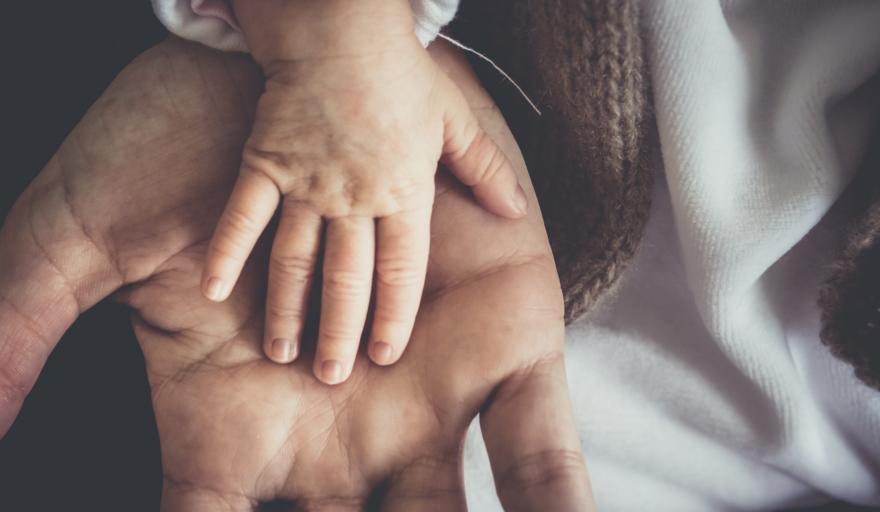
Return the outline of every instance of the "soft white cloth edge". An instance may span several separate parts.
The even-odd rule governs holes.
[[[191,0],[151,0],[155,14],[161,23],[172,33],[182,38],[194,41],[219,50],[247,52],[247,46],[241,32],[222,19],[210,16],[203,16],[195,12]],[[426,47],[435,39],[445,25],[451,21],[457,11],[459,0],[411,0],[415,21],[415,33],[421,44]]]

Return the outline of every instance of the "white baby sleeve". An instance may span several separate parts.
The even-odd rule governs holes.
[[[198,42],[217,49],[228,51],[248,51],[228,0],[151,0],[157,17],[167,28],[172,33],[183,38]],[[432,42],[443,27],[451,21],[457,10],[459,0],[410,0],[415,18],[416,34],[422,45],[426,46]]]
[[[416,30],[416,35],[424,47],[427,47],[437,36],[445,25],[451,22],[455,15],[459,4],[459,0],[410,0],[415,18]]]

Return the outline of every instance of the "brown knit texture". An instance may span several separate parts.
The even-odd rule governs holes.
[[[525,157],[538,194],[564,292],[567,323],[588,310],[601,294],[611,288],[638,246],[650,207],[652,176],[649,160],[658,143],[654,135],[637,0],[465,0],[453,28],[455,36],[486,54],[507,70],[537,103],[544,115],[538,117],[512,87],[481,62],[472,59],[484,84],[502,108]],[[822,312],[822,341],[836,356],[852,365],[859,380],[880,391],[880,171],[880,126],[865,167],[841,202],[854,222],[818,298]]]
[[[526,159],[538,195],[563,288],[567,323],[581,315],[615,282],[640,242],[649,211],[653,177],[649,162],[653,145],[647,140],[653,127],[648,100],[647,73],[639,24],[638,2],[634,0],[486,0],[464,2],[454,27],[454,35],[491,57],[522,85],[544,114],[538,117],[512,87],[479,61],[473,61],[485,84],[501,106]]]
[[[880,128],[879,126],[868,156],[862,170],[842,200],[847,202],[849,213],[857,219],[848,233],[845,248],[833,264],[830,276],[821,290],[819,304],[823,312],[821,340],[837,357],[851,364],[857,377],[867,385],[880,391],[880,171]]]

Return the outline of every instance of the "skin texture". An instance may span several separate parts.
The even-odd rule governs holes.
[[[0,234],[0,433],[7,430],[51,349],[78,314],[112,292],[132,307],[137,337],[144,353],[161,444],[164,478],[163,511],[250,511],[272,502],[281,510],[464,510],[460,454],[467,425],[479,413],[500,499],[507,510],[592,510],[587,474],[573,422],[564,373],[561,293],[540,216],[530,189],[531,214],[522,221],[504,220],[476,207],[469,192],[443,174],[439,175],[426,287],[408,351],[397,365],[379,368],[359,353],[349,380],[331,388],[314,379],[309,361],[279,366],[262,356],[263,297],[269,258],[267,244],[259,244],[230,300],[217,304],[202,297],[199,276],[211,230],[235,178],[240,151],[260,87],[259,73],[247,59],[218,53],[172,40],[140,56],[116,79],[13,208]],[[459,56],[443,45],[432,48],[433,59],[462,87],[488,133],[501,142],[524,184],[529,182],[518,151],[502,120]],[[310,351],[316,342],[313,333],[304,345]]]
[[[460,181],[473,188],[475,198],[489,211],[510,218],[521,218],[529,204],[510,161],[481,127],[459,87],[440,69],[414,35],[413,15],[407,0],[242,0],[234,3],[237,18],[252,54],[263,70],[267,83],[259,101],[252,130],[243,151],[240,175],[208,249],[202,287],[207,298],[223,302],[229,295],[249,254],[278,209],[282,211],[271,253],[263,350],[276,362],[287,363],[297,358],[308,312],[308,298],[319,270],[322,278],[318,343],[313,362],[315,375],[326,384],[339,384],[350,376],[373,298],[367,353],[379,365],[396,363],[410,338],[425,282],[437,164],[441,158]]]

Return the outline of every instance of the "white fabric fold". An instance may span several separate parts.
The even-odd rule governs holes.
[[[858,169],[880,116],[880,1],[645,0],[642,5],[661,154],[656,163],[654,201],[644,241],[614,294],[605,297],[597,311],[568,328],[567,368],[574,406],[599,510],[611,512],[651,511],[664,512],[773,511],[836,500],[880,506],[880,394],[857,381],[850,366],[834,358],[820,340],[819,288],[843,242],[844,210],[833,208]],[[470,511],[500,511],[479,437],[469,437],[466,472]]]

